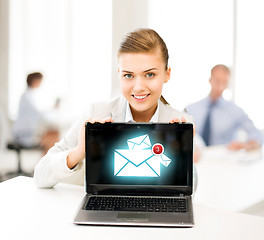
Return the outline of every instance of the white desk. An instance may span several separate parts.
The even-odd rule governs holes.
[[[245,240],[252,239],[256,240],[260,239],[263,240],[264,232],[264,218],[216,210],[194,203],[195,227],[191,228],[150,228],[128,227],[107,227],[85,226],[78,226],[73,224],[73,218],[80,202],[84,194],[84,188],[80,186],[76,186],[67,184],[58,184],[54,189],[37,189],[32,179],[24,177],[18,177],[0,184],[0,238],[5,240],[12,239],[43,239],[47,240],[60,239],[69,239],[73,240],[86,239],[132,240],[149,239],[153,240],[170,239],[179,239],[226,240],[233,239]]]
[[[261,201],[264,201],[264,164],[263,153],[259,151],[249,153],[243,152],[236,152],[227,150],[225,147],[219,146],[215,147],[210,147],[204,150],[201,160],[196,164],[198,175],[198,184],[197,191],[195,195],[195,202],[208,206],[220,209],[238,212],[243,210]]]

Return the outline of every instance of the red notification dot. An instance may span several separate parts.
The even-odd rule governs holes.
[[[153,154],[157,155],[161,155],[164,151],[164,147],[161,145],[163,144],[157,143],[153,145],[152,150]]]

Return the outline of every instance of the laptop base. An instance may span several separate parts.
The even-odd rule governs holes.
[[[96,211],[84,210],[83,207],[86,203],[91,195],[86,194],[81,203],[80,209],[75,218],[73,223],[80,225],[94,225],[117,226],[133,226],[156,227],[193,227],[194,225],[193,217],[192,200],[190,196],[186,197],[188,208],[188,212],[181,213],[159,212],[131,212],[121,211],[123,212],[115,211]]]

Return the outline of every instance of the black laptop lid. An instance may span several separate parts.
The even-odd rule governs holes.
[[[193,125],[188,123],[181,124],[177,123],[173,124],[139,123],[109,123],[103,124],[97,123],[93,124],[87,123],[86,128],[85,144],[86,150],[86,192],[96,194],[112,194],[135,195],[176,195],[181,194],[188,195],[192,195],[193,163]]]

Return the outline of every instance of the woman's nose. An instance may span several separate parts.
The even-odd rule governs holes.
[[[142,78],[138,77],[135,79],[134,90],[136,92],[144,91],[146,88],[146,87]]]

